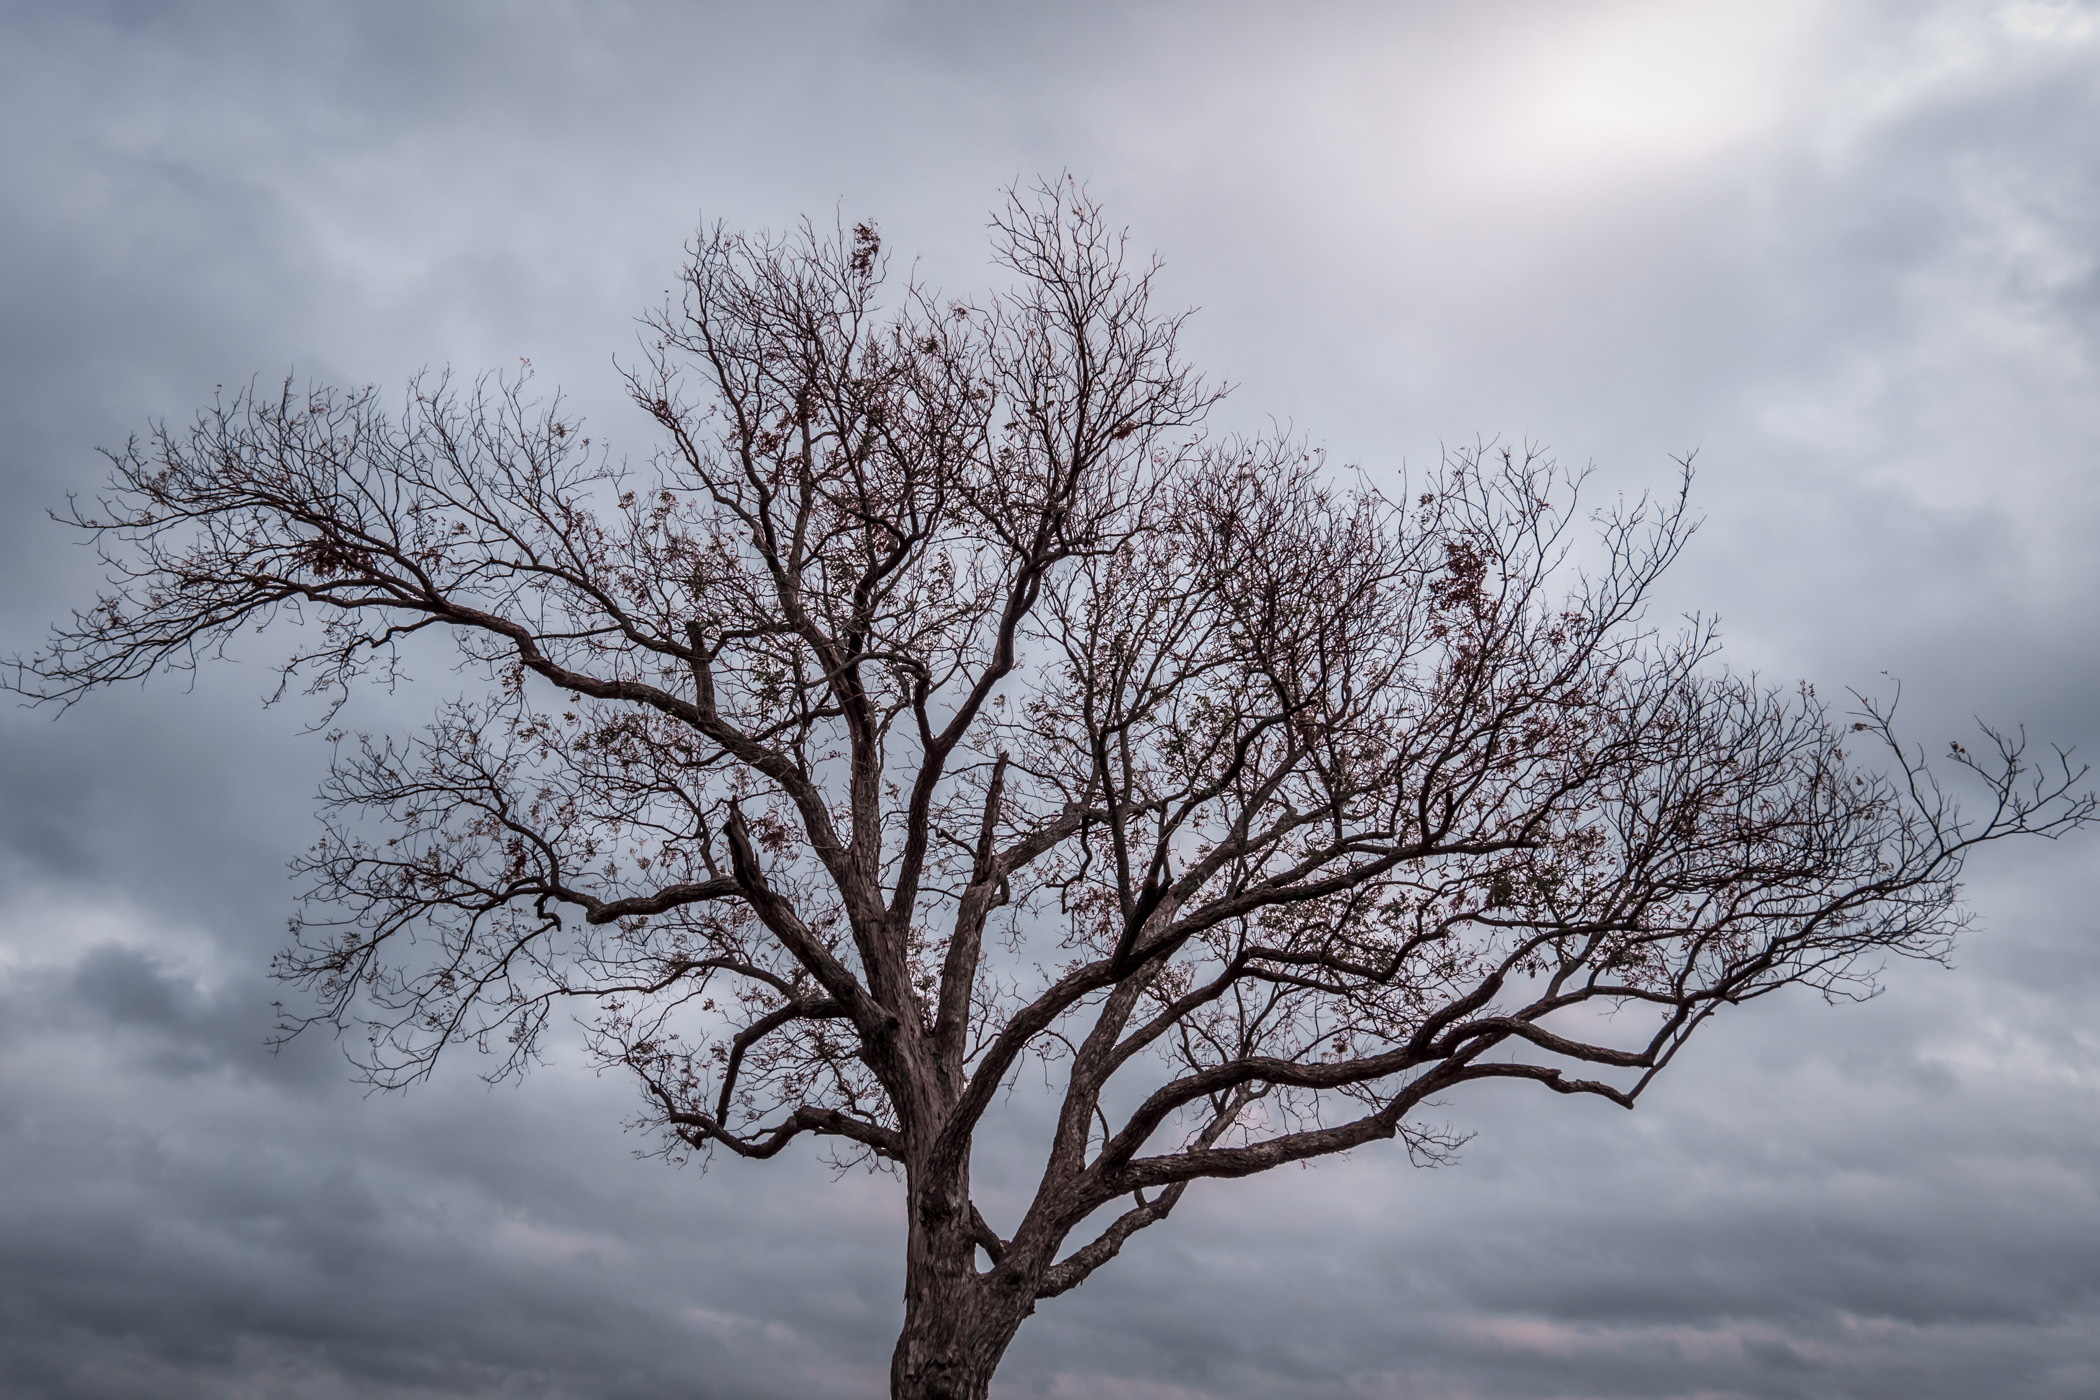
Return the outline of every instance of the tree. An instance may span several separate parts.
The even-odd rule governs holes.
[[[772,1157],[803,1136],[899,1175],[906,1200],[905,1319],[891,1368],[894,1397],[981,1397],[1018,1326],[1172,1212],[1190,1186],[1398,1138],[1413,1158],[1441,1159],[1456,1143],[1415,1110],[1472,1082],[1516,1079],[1629,1107],[1715,1011],[1797,984],[1840,998],[1868,994],[1884,957],[1942,958],[1964,919],[1955,880],[1972,846],[2015,833],[2059,834],[2095,816],[2079,770],[2003,732],[1946,759],[1985,794],[1987,815],[1967,819],[1873,703],[1842,724],[1806,688],[1782,692],[1721,668],[1710,625],[1667,635],[1644,622],[1644,600],[1691,532],[1683,491],[1581,517],[1574,475],[1534,452],[1462,450],[1398,496],[1334,471],[1293,440],[1206,433],[1217,397],[1180,356],[1181,317],[1152,309],[1153,272],[1068,184],[1013,198],[992,228],[1012,289],[981,302],[945,301],[913,282],[885,308],[885,257],[872,227],[778,239],[706,232],[625,377],[665,444],[646,466],[617,461],[522,380],[418,380],[396,417],[369,391],[245,392],[113,454],[110,490],[66,518],[101,542],[113,590],[13,672],[15,688],[57,701],[214,655],[239,628],[302,621],[282,676],[332,698],[441,633],[480,677],[415,738],[337,735],[305,921],[277,970],[318,997],[286,1025],[365,1026],[364,1071],[383,1086],[420,1079],[448,1045],[475,1043],[506,1073],[529,1063],[557,1006],[581,1009],[591,1052],[631,1073],[667,1152]],[[1019,1220],[990,1221],[970,1192],[974,1136],[1031,1059],[1062,1081],[1040,1184]]]

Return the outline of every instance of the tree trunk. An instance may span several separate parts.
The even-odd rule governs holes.
[[[989,1315],[985,1309],[941,1297],[907,1299],[907,1317],[892,1360],[891,1400],[986,1400],[992,1377],[1022,1318]]]
[[[977,1244],[971,1232],[967,1183],[953,1182],[910,1189],[904,1324],[892,1359],[891,1400],[985,1400],[994,1371],[1022,1321],[1033,1311],[1033,1289],[1020,1279],[979,1276],[976,1267]]]

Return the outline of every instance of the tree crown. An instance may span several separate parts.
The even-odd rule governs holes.
[[[1179,355],[1180,317],[1153,309],[1153,275],[1078,191],[1050,186],[994,220],[1010,291],[969,303],[910,284],[886,307],[886,258],[871,226],[778,239],[705,232],[626,380],[665,444],[648,464],[616,462],[521,381],[421,379],[395,415],[371,392],[243,393],[115,453],[109,493],[69,518],[103,543],[114,590],[15,671],[15,687],[60,700],[195,659],[284,611],[311,620],[284,674],[337,694],[419,632],[446,632],[486,678],[415,737],[340,737],[319,843],[305,861],[315,908],[279,971],[318,992],[317,1020],[369,1026],[365,1069],[386,1085],[423,1075],[446,1045],[472,1040],[521,1065],[559,1004],[584,1007],[595,1052],[637,1076],[650,1120],[675,1147],[767,1157],[806,1133],[930,1183],[959,1183],[964,1236],[1029,1300],[1071,1287],[1202,1178],[1241,1175],[1395,1136],[1432,1157],[1449,1143],[1410,1114],[1463,1082],[1515,1078],[1629,1105],[1714,1011],[1793,983],[1858,996],[1884,956],[1941,957],[1963,920],[1955,881],[1969,847],[2013,832],[2061,833],[2095,812],[2066,756],[2035,763],[2016,734],[1948,755],[1987,793],[1986,815],[1966,820],[1871,704],[1847,728],[1807,690],[1778,691],[1720,668],[1710,625],[1665,635],[1643,621],[1643,601],[1691,532],[1682,491],[1583,518],[1574,477],[1535,452],[1471,448],[1394,498],[1286,439],[1207,432],[1216,395]],[[967,1202],[971,1135],[1029,1055],[1063,1066],[1057,1125],[1039,1191],[1009,1238]],[[1135,1203],[1069,1254],[1066,1236],[1119,1197]]]

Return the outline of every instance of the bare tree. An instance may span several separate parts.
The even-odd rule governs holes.
[[[338,737],[306,923],[278,970],[319,993],[315,1020],[369,1028],[365,1071],[385,1086],[419,1079],[447,1045],[470,1041],[521,1068],[558,1005],[577,1006],[595,1054],[632,1072],[668,1151],[771,1157],[805,1134],[900,1175],[910,1222],[894,1397],[980,1397],[1022,1320],[1172,1212],[1189,1186],[1397,1138],[1419,1159],[1453,1145],[1414,1110],[1473,1081],[1518,1079],[1628,1107],[1715,1011],[1797,983],[1839,998],[1867,993],[1885,956],[1941,958],[1963,920],[1955,879],[1971,846],[2014,833],[2059,834],[2095,815],[2065,754],[2034,762],[2015,735],[1947,755],[1986,801],[1966,819],[1873,704],[1839,724],[1808,690],[1776,691],[1720,668],[1710,628],[1667,634],[1643,622],[1643,601],[1689,535],[1682,494],[1580,517],[1573,478],[1533,453],[1465,450],[1395,500],[1285,440],[1206,434],[1216,398],[1176,349],[1182,319],[1151,308],[1153,272],[1069,185],[1012,200],[993,228],[1013,289],[981,302],[945,302],[916,284],[883,303],[885,260],[872,228],[778,239],[704,234],[627,382],[666,444],[646,467],[620,463],[517,382],[418,382],[397,417],[366,392],[244,393],[114,454],[109,493],[69,517],[102,543],[114,590],[15,670],[15,688],[56,700],[196,661],[286,611],[306,621],[283,675],[336,698],[420,632],[445,632],[485,678],[416,738]],[[972,1145],[981,1124],[1031,1058],[1060,1080],[1055,1132],[1026,1212],[995,1224],[971,1198]]]

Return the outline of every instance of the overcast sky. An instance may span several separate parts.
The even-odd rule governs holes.
[[[0,652],[24,649],[96,583],[92,561],[41,515],[101,476],[95,451],[255,376],[395,385],[422,366],[537,366],[617,444],[651,445],[611,368],[702,217],[747,227],[866,216],[933,283],[986,286],[984,217],[1007,182],[1070,169],[1165,263],[1200,365],[1235,385],[1228,422],[1284,421],[1378,473],[1485,434],[1547,443],[1610,491],[1668,482],[1672,456],[1696,450],[1704,528],[1669,587],[1669,606],[1719,613],[1731,658],[1770,677],[1902,696],[1905,729],[1936,747],[1982,717],[2100,754],[2100,262],[2100,7],[2058,3],[913,4],[0,3]],[[563,1055],[517,1088],[485,1089],[465,1055],[410,1095],[365,1097],[326,1040],[270,1057],[268,956],[281,941],[325,755],[295,705],[263,710],[266,649],[196,679],[96,697],[63,717],[0,707],[0,1391],[12,1396],[434,1400],[438,1397],[850,1397],[879,1393],[900,1308],[902,1220],[889,1178],[830,1175],[811,1155],[697,1173],[634,1157],[629,1087]],[[1396,1149],[1194,1190],[1175,1216],[1023,1328],[996,1394],[1137,1400],[2091,1396],[2100,1393],[2100,883],[2091,839],[1988,851],[1970,871],[1976,923],[1952,970],[1897,966],[1868,1006],[1772,999],[1719,1019],[1633,1113],[1501,1086],[1443,1106],[1475,1138],[1456,1167],[1416,1172]],[[415,723],[437,689],[363,701],[367,721]],[[1021,1178],[1017,1144],[986,1144],[986,1191]]]

